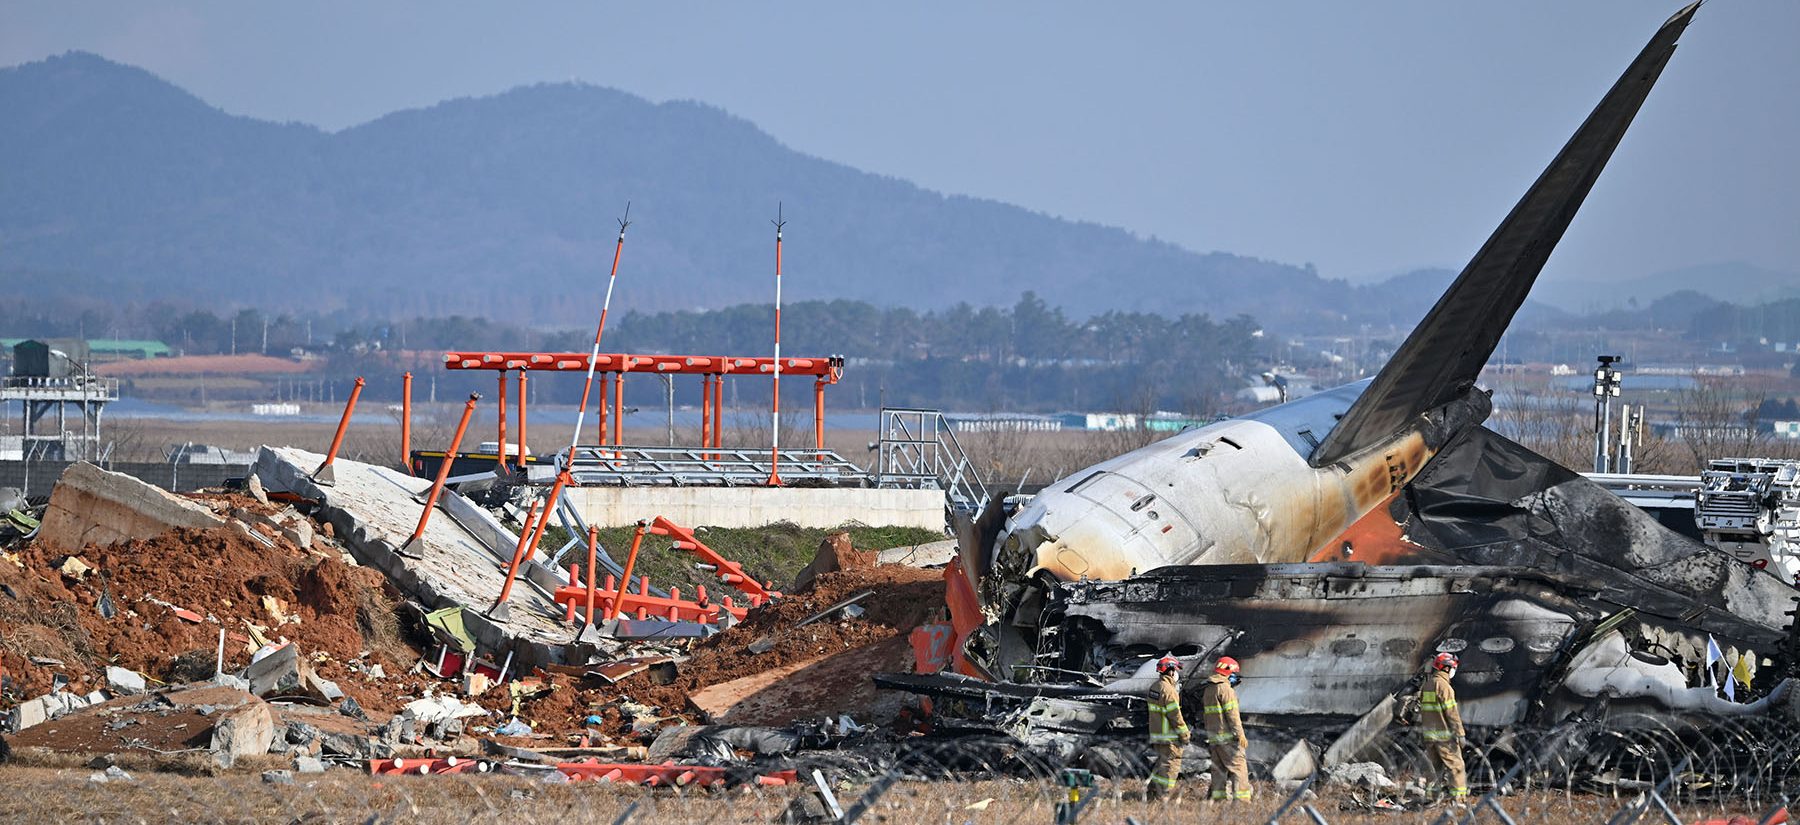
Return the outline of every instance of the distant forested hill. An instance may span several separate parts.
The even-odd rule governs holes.
[[[792,151],[741,118],[689,101],[655,104],[622,92],[586,85],[540,85],[393,114],[338,133],[229,115],[144,71],[80,52],[0,70],[0,285],[12,292],[77,292],[119,301],[179,298],[280,309],[354,309],[376,315],[471,313],[558,324],[589,321],[611,256],[616,218],[629,198],[633,204],[618,305],[648,311],[767,301],[773,262],[770,219],[781,201],[788,215],[787,294],[796,299],[854,299],[910,307],[1009,305],[1028,289],[1077,317],[1113,309],[1254,317],[1299,326],[1359,311],[1359,291],[1304,268],[1221,253],[1200,254],[1108,227],[1062,220],[998,202],[943,194]]]

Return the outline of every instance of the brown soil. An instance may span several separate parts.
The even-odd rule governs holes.
[[[104,668],[112,664],[140,672],[156,682],[181,683],[210,675],[221,626],[228,632],[224,667],[231,672],[250,662],[248,622],[260,626],[268,639],[292,639],[317,675],[334,681],[373,716],[391,714],[436,679],[407,674],[420,654],[400,641],[395,613],[399,596],[378,572],[294,546],[264,524],[251,526],[268,545],[232,529],[174,530],[152,539],[84,549],[78,556],[93,570],[80,580],[59,573],[64,557],[36,544],[21,549],[18,565],[0,562],[0,579],[17,597],[0,594],[0,664],[12,681],[12,702],[48,693],[54,675],[65,675],[81,694],[105,686]],[[533,725],[537,738],[516,744],[540,746],[584,732],[589,715],[602,716],[601,732],[615,738],[629,735],[630,723],[617,705],[625,698],[657,708],[658,715],[697,721],[689,696],[707,687],[784,667],[792,671],[781,688],[790,693],[863,702],[871,662],[904,664],[904,635],[943,608],[941,572],[894,566],[821,573],[809,588],[756,609],[739,626],[693,645],[671,684],[658,684],[651,673],[637,674],[614,686],[564,673],[537,674],[549,691],[522,702],[520,715]],[[866,613],[855,620],[838,615],[798,628],[797,623],[862,590],[876,591],[858,603]],[[205,494],[192,497],[224,513],[239,508],[267,514],[281,510],[240,495]],[[512,707],[511,691],[496,688],[480,698],[485,707],[506,712]],[[371,681],[347,665],[358,661],[381,664],[389,678]],[[300,622],[279,624],[264,607],[265,596]],[[107,593],[119,611],[112,620],[102,618],[97,605]],[[198,613],[205,622],[185,621],[158,600]],[[747,648],[765,636],[774,639],[773,649],[757,655]],[[49,657],[63,664],[33,665],[30,657]],[[833,664],[851,661],[855,674]],[[848,660],[832,655],[857,650]],[[881,654],[866,653],[887,642]]]
[[[831,654],[869,647],[902,636],[940,611],[944,603],[942,572],[897,566],[820,574],[809,591],[789,595],[751,611],[744,623],[696,644],[671,683],[659,685],[650,673],[636,674],[613,686],[552,674],[545,681],[553,688],[547,695],[524,702],[520,711],[540,733],[579,730],[588,714],[598,714],[606,720],[600,731],[614,737],[629,735],[629,726],[612,703],[625,698],[658,708],[660,714],[698,722],[687,698],[700,689],[781,667],[816,660]],[[794,625],[831,605],[866,589],[876,592],[858,602],[867,612],[857,620],[834,616],[797,629]],[[762,655],[749,651],[749,644],[771,635],[776,646]],[[510,701],[499,690],[483,701],[490,708],[505,709]]]
[[[369,652],[364,661],[379,662],[389,674],[404,674],[414,659],[397,657],[393,639],[365,638],[369,611],[391,610],[395,596],[380,573],[305,551],[274,535],[271,548],[229,529],[177,529],[151,539],[85,549],[77,555],[94,570],[79,581],[58,572],[62,557],[35,543],[19,553],[22,567],[0,562],[0,582],[12,588],[17,598],[0,595],[0,664],[14,681],[15,699],[29,699],[49,690],[54,673],[65,674],[80,693],[104,686],[104,668],[111,664],[137,671],[158,682],[191,677],[193,660],[212,662],[221,626],[228,631],[224,663],[228,672],[249,664],[247,621],[262,627],[268,639],[292,639],[322,677],[331,679],[369,710],[394,710],[405,687],[396,679],[370,683],[343,665]],[[262,606],[265,595],[277,599],[285,613],[300,617],[299,623],[278,624]],[[213,619],[196,624],[177,617],[173,610],[148,599],[167,602]],[[107,592],[118,611],[113,620],[103,618],[96,605]],[[33,656],[61,659],[62,666],[38,666],[28,661]],[[177,656],[190,666],[178,673]]]

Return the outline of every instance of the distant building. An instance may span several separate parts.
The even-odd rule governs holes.
[[[66,350],[72,346],[86,353],[80,359],[86,363],[100,363],[119,360],[140,360],[174,356],[174,351],[163,342],[152,340],[128,339],[69,339],[50,342]],[[13,348],[29,339],[9,338],[0,338],[0,347]]]
[[[1800,421],[1788,421],[1778,420],[1772,422],[1772,437],[1779,439],[1800,440]]]
[[[944,417],[955,432],[1055,432],[1063,429],[1063,421],[1053,416],[1018,413],[945,413]]]
[[[0,458],[15,460],[92,460],[100,457],[101,423],[105,405],[118,399],[118,380],[92,375],[88,369],[86,343],[80,340],[54,341],[21,339],[12,348],[13,359],[10,374],[0,380],[0,418],[4,419],[4,439],[0,441]],[[18,402],[18,432],[13,433],[13,403]]]
[[[1084,417],[1083,427],[1087,430],[1109,432],[1127,430],[1136,430],[1139,426],[1139,418],[1136,414],[1114,413],[1087,413]]]
[[[1177,432],[1190,428],[1202,426],[1208,422],[1193,416],[1169,412],[1157,412],[1148,417],[1143,424],[1146,429],[1153,432]]]

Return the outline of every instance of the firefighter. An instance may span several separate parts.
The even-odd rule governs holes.
[[[1203,717],[1212,764],[1210,794],[1211,801],[1237,800],[1242,801],[1251,799],[1253,794],[1244,753],[1248,743],[1241,720],[1235,686],[1240,681],[1239,664],[1234,658],[1226,656],[1219,659],[1202,692]]]
[[[1191,736],[1181,712],[1179,698],[1179,685],[1180,661],[1171,656],[1163,656],[1155,665],[1160,678],[1147,694],[1149,712],[1148,719],[1150,743],[1157,758],[1149,782],[1147,798],[1154,801],[1171,792],[1179,776],[1182,760],[1183,747],[1191,741]]]
[[[1451,683],[1460,661],[1451,652],[1438,653],[1432,663],[1432,672],[1419,697],[1420,725],[1433,772],[1430,782],[1432,793],[1443,790],[1443,777],[1447,773],[1449,777],[1449,795],[1455,803],[1465,801],[1468,794],[1466,770],[1461,750],[1465,741],[1465,732]]]

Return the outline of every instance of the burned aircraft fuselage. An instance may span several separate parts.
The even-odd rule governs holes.
[[[1197,659],[1228,652],[1244,664],[1243,708],[1258,713],[1360,714],[1412,677],[1437,649],[1464,652],[1465,715],[1478,724],[1518,721],[1566,683],[1578,700],[1619,699],[1729,712],[1689,689],[1697,653],[1715,636],[1737,657],[1792,672],[1796,654],[1788,583],[1736,568],[1543,458],[1480,427],[1492,408],[1475,384],[1501,336],[1660,75],[1699,3],[1667,20],[1379,373],[1367,381],[1178,435],[1067,476],[997,525],[995,510],[958,528],[963,583],[983,620],[965,636],[957,667],[1001,679],[1072,670],[1122,676],[1133,664],[1168,651]]]
[[[1368,383],[1360,382],[1245,417],[1182,433],[1087,469],[1040,493],[1009,520],[997,540],[991,575],[980,584],[983,598],[1010,627],[1033,629],[1046,586],[1084,579],[1114,580],[1170,565],[1285,563],[1310,561],[1365,514],[1397,494],[1456,433],[1479,423],[1490,411],[1488,395],[1478,390],[1422,417],[1396,435],[1340,462],[1314,469],[1304,457]],[[1019,646],[995,639],[1007,651]]]
[[[1084,581],[1060,586],[1046,617],[1056,630],[1045,637],[1046,651],[1060,655],[1062,668],[1095,672],[1166,651],[1196,659],[1225,648],[1245,662],[1242,701],[1257,714],[1282,716],[1359,716],[1419,673],[1418,660],[1440,649],[1457,651],[1464,661],[1458,681],[1464,719],[1471,724],[1507,724],[1525,717],[1547,677],[1565,662],[1577,639],[1599,619],[1541,576],[1506,568],[1409,566],[1385,567],[1341,564],[1179,566],[1121,582]]]

